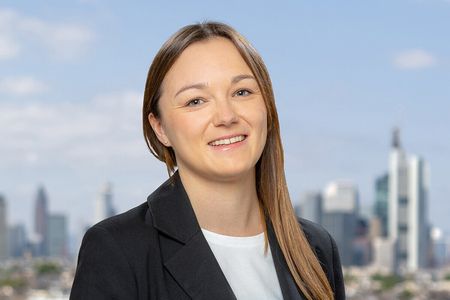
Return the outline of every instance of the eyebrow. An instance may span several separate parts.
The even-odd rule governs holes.
[[[234,84],[242,80],[247,79],[252,79],[256,81],[255,77],[252,75],[242,74],[244,75],[238,75],[234,77],[233,77],[231,82]]]
[[[195,84],[190,84],[183,87],[175,94],[175,98],[176,97],[181,93],[187,90],[192,89],[203,89],[207,87],[207,84],[205,83],[197,83]],[[242,75],[238,75],[233,77],[231,81],[232,84],[235,84],[245,79],[251,79],[256,80],[254,76],[253,75],[243,74]]]

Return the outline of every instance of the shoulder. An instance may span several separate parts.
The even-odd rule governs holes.
[[[306,235],[308,240],[311,242],[325,243],[325,244],[330,242],[329,237],[330,236],[327,230],[322,226],[309,220],[302,218],[297,218],[298,221],[305,234]]]
[[[314,251],[324,270],[330,283],[335,295],[335,299],[345,299],[345,291],[342,270],[339,254],[336,244],[332,236],[328,232],[327,230],[320,225],[308,220],[302,218],[298,218],[298,221],[313,251]]]
[[[332,245],[333,241],[331,236],[325,228],[318,224],[306,219],[298,218],[298,221],[308,241],[313,248],[318,248],[322,250],[327,250],[332,251]]]
[[[141,253],[141,247],[136,246],[137,242],[144,236],[144,229],[146,218],[147,204],[145,203],[127,212],[105,220],[92,226],[85,234],[79,252],[77,268],[71,292],[70,299],[127,299],[131,297],[136,297],[136,282],[134,280],[138,264],[136,257],[139,257]]]
[[[303,218],[298,218],[298,222],[306,237],[312,249],[316,254],[322,264],[328,268],[326,269],[332,268],[333,262],[336,258],[334,256],[337,252],[335,241],[325,228],[318,224]]]
[[[131,263],[139,254],[145,254],[139,252],[146,252],[156,241],[156,233],[151,220],[151,215],[149,211],[147,202],[146,202],[128,211],[104,220],[94,225],[86,231],[80,251],[90,249],[100,250],[104,253],[113,252],[122,256]]]
[[[136,232],[148,230],[146,225],[151,223],[148,219],[152,217],[148,213],[148,205],[146,201],[140,205],[133,208],[128,211],[106,219],[96,224],[89,229],[88,232],[93,231],[106,231],[115,236],[120,237],[129,235],[130,232]]]

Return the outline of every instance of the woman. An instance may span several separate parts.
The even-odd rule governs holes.
[[[183,27],[163,45],[151,65],[146,84],[143,107],[143,124],[146,141],[151,152],[166,164],[171,177],[147,198],[147,202],[125,213],[106,220],[89,229],[83,240],[70,299],[344,299],[345,295],[338,251],[332,237],[319,226],[305,220],[298,221],[294,214],[287,190],[283,166],[283,155],[277,114],[269,75],[260,56],[240,34],[225,24],[211,22]]]

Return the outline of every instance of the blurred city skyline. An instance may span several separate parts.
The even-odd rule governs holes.
[[[445,38],[450,24],[450,2],[442,0],[428,1],[325,2],[271,3],[241,3],[234,1],[224,4],[201,1],[196,3],[170,2],[159,5],[136,1],[133,5],[113,1],[89,0],[65,2],[43,1],[37,3],[5,0],[0,6],[0,174],[0,193],[7,199],[9,223],[25,222],[30,230],[34,202],[39,185],[47,189],[50,211],[68,214],[71,234],[76,234],[94,219],[95,200],[105,182],[113,182],[114,205],[119,213],[145,201],[147,196],[168,177],[165,167],[147,151],[142,134],[140,109],[147,69],[156,52],[164,41],[181,26],[205,20],[217,20],[230,24],[247,37],[261,54],[267,65],[273,81],[285,150],[286,173],[293,203],[298,203],[301,193],[321,189],[335,179],[346,179],[358,186],[362,207],[373,205],[375,179],[387,171],[392,128],[400,127],[402,147],[422,157],[430,164],[431,176],[429,202],[431,223],[450,233],[450,209],[448,177],[450,168],[450,141],[448,137],[450,102],[450,42]]]

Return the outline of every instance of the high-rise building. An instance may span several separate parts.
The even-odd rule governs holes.
[[[320,191],[311,191],[305,193],[301,195],[300,204],[301,202],[301,212],[300,217],[304,218],[319,224],[322,224],[322,204],[323,200]]]
[[[433,227],[431,231],[432,251],[432,257],[431,266],[434,267],[439,267],[437,268],[444,266],[448,261],[448,254],[449,256],[448,249],[448,244],[446,240],[445,241],[445,236],[442,230],[443,229],[441,229],[437,227]]]
[[[410,272],[427,266],[428,260],[429,239],[428,210],[427,204],[428,200],[428,168],[427,164],[423,159],[413,155],[408,156],[402,148],[400,143],[399,130],[395,129],[393,135],[392,147],[390,155],[389,166],[388,189],[388,234],[391,239],[396,241],[395,258],[394,260],[397,264],[395,270],[401,272]]]
[[[354,245],[353,244],[355,236],[358,218],[359,206],[359,197],[357,189],[353,183],[344,181],[337,181],[329,184],[325,189],[323,199],[323,209],[322,224],[334,238],[339,249],[342,265],[347,266],[353,264],[354,250]]]
[[[9,229],[9,242],[10,256],[13,257],[22,257],[26,251],[27,249],[27,239],[25,227],[23,224],[18,224],[11,226]]]
[[[369,234],[369,222],[363,217],[359,216],[356,223],[355,237],[353,241],[353,250],[352,265],[363,266],[369,264],[373,256],[371,240]]]
[[[68,256],[68,242],[67,221],[66,216],[62,214],[50,214],[48,218],[48,243],[47,247],[48,251],[48,256],[52,257],[56,257],[65,258]]]
[[[106,183],[104,187],[102,189],[95,203],[95,210],[94,223],[97,223],[105,219],[115,215],[115,210],[113,206],[112,200],[113,198],[112,187],[111,183]]]
[[[359,196],[357,188],[351,181],[340,180],[329,183],[324,190],[323,209],[325,213],[330,212],[359,213]]]
[[[373,268],[384,273],[390,273],[394,272],[397,264],[395,260],[397,256],[393,255],[396,248],[396,241],[388,237],[387,238],[379,236],[375,236],[372,241],[373,247]]]
[[[35,200],[34,215],[34,239],[36,256],[43,256],[47,255],[47,222],[48,216],[47,195],[43,186],[38,188],[37,195]]]
[[[375,195],[374,216],[379,220],[380,232],[380,236],[384,237],[388,237],[388,192],[389,178],[388,174],[384,174],[376,179],[375,184]]]
[[[8,240],[8,235],[7,214],[7,207],[5,198],[1,195],[0,196],[0,262],[5,260],[8,259],[9,255]]]

